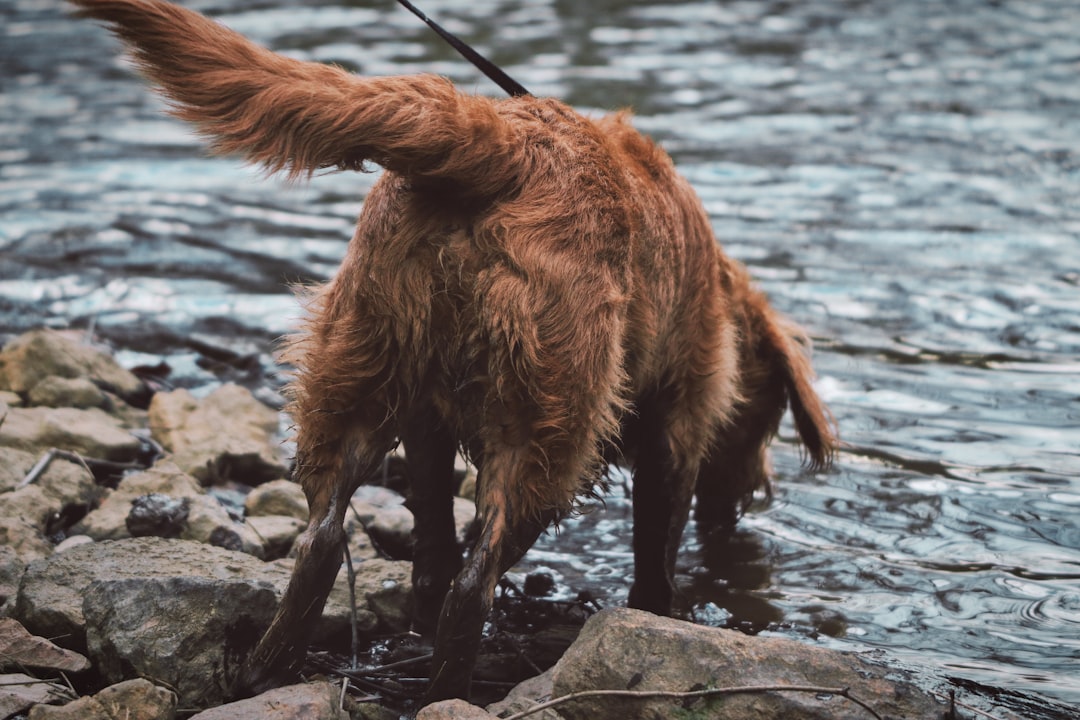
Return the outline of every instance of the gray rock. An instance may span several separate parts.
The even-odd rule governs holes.
[[[422,708],[416,716],[416,720],[491,720],[497,717],[480,708],[460,699],[454,699],[437,702]]]
[[[340,707],[341,688],[326,681],[320,681],[277,688],[252,698],[230,703],[209,709],[192,716],[189,720],[349,720],[350,714]]]
[[[176,713],[177,699],[175,694],[144,679],[133,679],[107,687],[93,696],[85,696],[61,706],[37,705],[30,709],[27,720],[174,720]]]
[[[415,523],[413,515],[405,506],[405,497],[389,489],[377,486],[361,486],[353,495],[352,508],[365,530],[376,544],[394,558],[403,559],[411,558],[413,540],[412,533]],[[453,500],[453,510],[458,542],[463,544],[471,525],[475,520],[476,508],[472,501],[456,496]]]
[[[307,501],[304,492],[298,483],[287,480],[281,479],[271,481],[255,487],[248,495],[245,501],[245,512],[249,517],[266,516],[289,516],[300,520],[306,523],[309,514]]]
[[[87,378],[100,388],[116,394],[129,401],[146,392],[143,383],[135,376],[120,366],[110,355],[65,334],[50,330],[43,329],[28,332],[12,341],[0,353],[0,388],[20,393],[28,393],[43,380],[50,377],[71,378]]]
[[[0,544],[10,548],[24,563],[50,555],[53,551],[52,543],[45,539],[44,531],[49,519],[59,508],[58,503],[48,497],[41,488],[32,485],[0,494]]]
[[[17,592],[19,582],[26,567],[26,563],[20,558],[14,548],[4,545],[0,545],[0,606],[7,602],[8,598],[13,598]]]
[[[186,576],[94,580],[85,590],[83,603],[88,654],[106,681],[115,682],[140,676],[175,689],[182,707],[211,707],[224,701],[233,676],[272,618],[277,605],[277,596],[271,583],[243,578],[228,579]]]
[[[60,510],[60,502],[48,497],[42,489],[35,485],[28,485],[7,493],[0,494],[0,517],[11,518],[20,518],[28,523],[40,532],[44,530],[50,517]]]
[[[356,517],[350,513],[345,522],[345,528],[348,539],[348,548],[350,556],[354,562],[379,558],[380,556],[370,537]]]
[[[378,559],[354,561],[356,580],[356,595],[377,618],[380,629],[385,632],[405,632],[410,628],[412,617],[411,563]],[[344,568],[340,573],[331,596],[337,599],[337,603],[348,606],[347,572]],[[340,592],[344,583],[345,598],[335,594]]]
[[[17,517],[0,516],[0,546],[5,546],[15,552],[20,561],[25,564],[51,555],[53,551],[53,545],[45,539],[39,528],[24,519]]]
[[[10,408],[0,435],[0,445],[39,454],[53,447],[65,450],[77,452],[89,457],[125,462],[135,459],[141,447],[140,442],[123,426],[122,422],[99,409],[55,408]]]
[[[131,537],[152,536],[167,538],[178,538],[187,525],[190,508],[190,500],[186,498],[178,498],[158,493],[152,493],[138,496],[132,500],[129,512],[125,520],[126,528]]]
[[[116,540],[80,545],[31,563],[22,577],[12,615],[34,634],[55,639],[59,645],[81,652],[86,651],[86,621],[83,609],[83,597],[95,581],[143,580],[158,582],[171,578],[192,578],[221,581],[226,584],[246,581],[267,583],[279,599],[291,575],[291,561],[264,562],[250,555],[191,541],[147,537]],[[381,623],[370,607],[379,609],[384,627],[399,627],[407,613],[407,599],[410,593],[410,564],[368,560],[358,572],[358,627],[363,632],[372,632]],[[316,643],[339,643],[349,637],[351,609],[346,574],[342,570],[312,639]]]
[[[0,618],[0,668],[9,669],[41,668],[66,672],[82,672],[91,668],[88,659],[79,653],[59,647],[48,640],[31,634],[16,620],[9,618]]]
[[[54,376],[50,376],[43,379],[30,390],[28,397],[31,404],[36,406],[88,408],[96,407],[101,408],[108,404],[107,396],[91,379],[83,377],[70,378]]]
[[[0,493],[15,489],[37,462],[37,456],[31,452],[14,448],[0,446]],[[6,433],[5,429],[0,424],[0,433]]]
[[[787,639],[748,637],[735,631],[710,628],[634,610],[618,609],[601,611],[587,622],[579,637],[553,669],[553,693],[555,697],[593,689],[686,691],[697,689],[748,686],[789,685],[850,689],[852,695],[870,704],[885,718],[927,718],[939,716],[946,708],[905,680],[896,669],[879,667],[856,655],[829,650]],[[617,698],[584,698],[558,706],[557,712],[566,719],[617,720],[627,717],[684,718],[691,711],[695,717],[734,720],[784,717],[812,720],[840,719],[865,720],[867,711],[844,697],[802,692],[740,693],[695,701],[689,705],[669,699]]]
[[[286,469],[275,437],[279,426],[279,413],[257,401],[247,389],[232,384],[225,384],[200,401],[183,389],[167,393],[156,393],[152,400],[149,411],[149,423],[154,438],[171,452],[177,465],[205,484],[223,480],[233,480],[253,485],[283,477]]]
[[[60,458],[54,458],[42,475],[35,480],[34,484],[42,489],[46,496],[55,501],[61,509],[71,506],[85,506],[97,504],[105,490],[97,484],[92,473],[83,465]]]
[[[33,633],[55,639],[61,646],[85,652],[85,619],[82,606],[83,595],[95,580],[112,580],[181,577],[185,576],[229,581],[276,577],[282,585],[287,578],[287,573],[272,568],[254,557],[191,541],[153,538],[137,538],[81,545],[30,564],[23,576],[14,610],[14,617]]]
[[[32,527],[39,534],[45,531],[50,520],[66,507],[74,505],[90,505],[101,493],[89,471],[79,465],[56,459],[34,483],[0,494],[0,519],[17,520],[24,526]]]
[[[99,506],[71,528],[72,533],[87,535],[97,540],[118,539],[138,534],[145,535],[153,534],[203,542],[263,557],[263,543],[255,529],[245,524],[234,521],[225,508],[215,499],[207,494],[197,481],[168,460],[162,460],[148,470],[124,478]],[[157,503],[160,508],[175,502],[177,515],[171,526],[162,516],[156,533],[149,517],[139,517],[139,513],[153,508],[155,502],[144,500],[148,496],[158,496]],[[128,520],[135,505],[141,506],[136,513],[136,532],[132,533],[128,525]]]
[[[275,559],[287,556],[297,538],[306,526],[306,522],[294,517],[279,515],[249,516],[245,522],[259,538],[262,542],[264,550],[263,555],[264,559]]]
[[[553,686],[553,668],[549,668],[545,672],[521,682],[510,691],[504,699],[485,707],[488,712],[499,717],[506,717],[529,709],[550,699]],[[548,708],[528,716],[534,720],[563,720],[555,708]]]
[[[0,718],[7,718],[27,710],[40,703],[48,703],[62,701],[65,697],[65,689],[22,673],[0,674]]]

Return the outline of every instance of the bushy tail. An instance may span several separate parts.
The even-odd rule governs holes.
[[[503,152],[509,155],[514,145],[509,126],[497,115],[493,100],[459,94],[448,80],[429,75],[380,78],[361,78],[336,67],[284,57],[259,46],[207,17],[161,0],[69,0],[79,8],[78,15],[104,21],[115,34],[132,47],[137,65],[171,102],[173,115],[193,123],[219,153],[239,154],[273,172],[301,178],[323,168],[360,169],[367,160],[410,177],[455,180],[480,193],[505,187],[513,166],[497,162]]]
[[[832,414],[812,386],[814,375],[809,356],[809,342],[802,330],[792,323],[776,315],[767,326],[768,342],[773,348],[781,366],[788,404],[791,409],[796,430],[806,452],[807,465],[813,470],[825,469],[830,465],[839,444]]]

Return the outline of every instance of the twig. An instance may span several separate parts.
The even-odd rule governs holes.
[[[350,682],[349,678],[345,677],[342,677],[342,683],[341,690],[339,695],[338,710],[344,710],[345,704],[345,697],[346,697]]]
[[[79,453],[51,447],[28,472],[16,487],[22,488],[38,480],[45,472],[53,461],[58,458],[78,464],[93,475],[93,466],[113,472],[144,469],[144,465],[137,462],[119,462],[96,458],[85,457]]]
[[[50,448],[35,464],[27,473],[17,486],[18,489],[26,486],[37,480],[45,471],[60,451],[56,448]]]
[[[378,675],[390,671],[429,661],[433,658],[433,654],[430,653],[405,659],[371,668],[357,669],[353,670],[358,674],[365,675]]]
[[[76,699],[80,697],[79,693],[74,687],[71,681],[65,672],[60,671],[60,675],[71,694],[71,697]]]
[[[358,666],[358,652],[359,640],[356,598],[356,577],[347,540],[343,544],[343,552],[347,570],[350,604],[351,649],[350,662],[350,670],[356,670]]]
[[[793,692],[837,695],[847,699],[863,708],[877,720],[883,720],[881,716],[868,704],[851,695],[849,688],[832,688],[812,686],[774,685],[772,686],[742,686],[727,688],[718,688],[693,691],[678,691],[590,690],[573,693],[550,700],[509,716],[503,720],[518,720],[546,709],[560,705],[574,700],[592,697],[654,698],[662,698],[679,700],[735,694],[777,692]]]
[[[47,685],[51,687],[62,691],[67,692],[68,688],[57,679],[33,679],[29,680],[16,680],[0,681],[0,687],[22,687],[34,685]]]

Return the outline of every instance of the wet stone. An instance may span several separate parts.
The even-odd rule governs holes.
[[[187,523],[190,506],[190,500],[180,499],[158,493],[154,493],[136,497],[131,504],[131,509],[125,521],[126,528],[133,538],[149,535],[166,538],[179,537]]]

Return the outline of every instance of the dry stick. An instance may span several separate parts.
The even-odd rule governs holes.
[[[51,448],[39,459],[17,486],[17,488],[21,488],[30,484],[43,474],[60,451],[56,448]]]
[[[349,589],[350,605],[351,646],[350,669],[355,671],[358,666],[358,647],[359,643],[357,609],[356,602],[356,577],[347,540],[343,544],[343,550],[347,571]]]
[[[344,710],[345,706],[345,699],[349,686],[350,680],[346,677],[342,677],[342,683],[341,690],[339,695],[338,710]]]
[[[24,477],[16,487],[22,488],[36,481],[48,468],[53,460],[58,458],[79,464],[86,470],[93,474],[90,464],[116,471],[143,469],[144,465],[134,462],[125,463],[96,458],[87,458],[76,452],[68,451],[55,448],[50,448],[38,461]]]
[[[672,691],[592,690],[573,693],[541,703],[504,719],[505,720],[518,720],[541,711],[573,700],[594,697],[651,698],[660,698],[681,700],[694,698],[709,697],[731,694],[777,692],[795,692],[838,695],[851,701],[863,708],[877,720],[884,720],[870,705],[851,695],[849,688],[834,688],[806,686],[773,685],[775,686],[746,686],[708,689],[695,691]]]
[[[80,697],[79,693],[74,687],[72,683],[66,673],[60,670],[60,675],[64,682],[67,688],[70,692],[72,697],[76,699]]]
[[[429,661],[433,658],[433,653],[428,653],[423,655],[417,656],[370,668],[355,671],[362,675],[379,675],[394,670]]]

